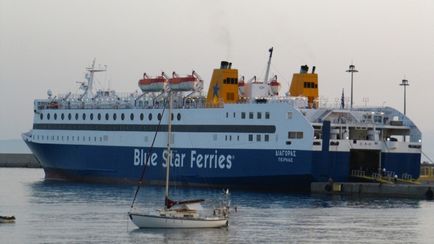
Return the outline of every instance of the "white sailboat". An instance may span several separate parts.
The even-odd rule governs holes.
[[[163,209],[158,209],[156,214],[147,214],[132,210],[128,213],[129,217],[134,224],[140,228],[216,228],[228,226],[229,216],[229,207],[226,203],[221,207],[214,209],[212,216],[201,216],[199,213],[200,203],[204,201],[203,199],[183,201],[174,201],[169,198],[169,185],[170,161],[172,156],[171,151],[171,130],[172,124],[171,120],[172,108],[172,92],[168,91],[169,101],[168,126],[168,136],[167,149],[168,155],[166,163],[165,201],[165,205]],[[132,206],[133,208],[134,199]]]

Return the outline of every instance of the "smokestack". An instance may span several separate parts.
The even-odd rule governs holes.
[[[307,73],[309,69],[310,68],[306,65],[302,65],[300,69],[300,73]]]
[[[221,64],[220,69],[227,69],[229,65],[229,62],[225,61],[221,61]]]
[[[312,74],[316,73],[315,72],[316,66],[313,66],[312,69]]]

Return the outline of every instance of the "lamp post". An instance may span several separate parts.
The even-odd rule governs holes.
[[[351,73],[351,101],[350,108],[352,111],[353,105],[353,74],[354,72],[358,72],[359,71],[355,69],[355,65],[351,64],[349,67],[349,69],[345,71]]]
[[[405,87],[404,88],[404,117],[406,117],[406,87],[409,86],[408,80],[407,79],[403,79],[400,85],[401,86]],[[406,141],[406,137],[404,134],[403,140],[404,142]]]
[[[406,87],[409,86],[409,83],[407,79],[403,79],[401,84],[399,85],[404,87],[404,115],[406,115]]]

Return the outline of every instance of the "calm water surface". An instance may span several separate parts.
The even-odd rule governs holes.
[[[129,221],[126,214],[129,209],[135,188],[131,186],[98,185],[47,181],[43,180],[44,172],[39,169],[14,169],[0,168],[0,215],[15,215],[18,221],[14,224],[0,224],[0,243],[223,243],[380,243],[434,243],[434,201],[400,199],[386,199],[300,195],[277,193],[260,193],[233,191],[231,196],[232,204],[238,206],[238,213],[232,214],[229,229],[187,230],[139,230]],[[145,187],[140,193],[138,207],[150,210],[161,208],[164,188],[160,187]],[[172,195],[178,199],[194,198],[217,199],[221,196],[221,190],[211,190],[175,188]]]

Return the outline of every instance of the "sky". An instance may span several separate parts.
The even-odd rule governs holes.
[[[434,21],[434,1],[428,0],[281,0],[122,0],[0,0],[0,140],[19,138],[21,133],[32,129],[33,99],[46,98],[47,90],[51,89],[55,93],[78,92],[77,81],[83,81],[85,68],[96,58],[98,64],[108,65],[108,72],[97,77],[97,87],[113,89],[122,92],[138,91],[137,82],[144,72],[155,75],[162,72],[186,74],[195,69],[208,84],[213,69],[219,66],[220,60],[228,60],[247,78],[254,76],[263,77],[265,73],[268,49],[274,47],[271,74],[276,74],[282,84],[282,92],[287,91],[293,73],[298,72],[300,65],[316,66],[319,77],[320,95],[332,103],[339,98],[343,88],[347,97],[350,93],[350,75],[344,71],[353,63],[359,71],[354,78],[354,106],[391,106],[403,111],[403,89],[399,84],[404,77],[409,80],[410,85],[407,90],[407,114],[423,132],[423,151],[434,160],[434,95]]]

